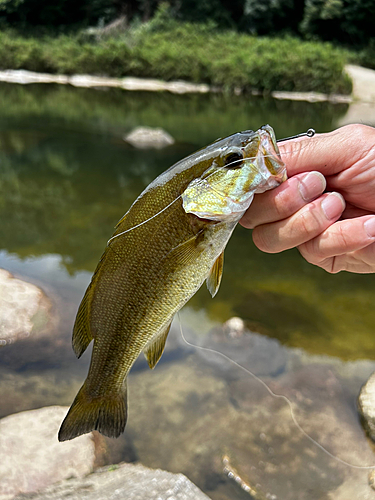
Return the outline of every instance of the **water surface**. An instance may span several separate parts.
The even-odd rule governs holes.
[[[116,223],[147,184],[173,163],[221,136],[270,123],[279,138],[299,133],[313,127],[319,132],[333,130],[348,108],[344,105],[302,103],[258,98],[211,95],[180,96],[112,90],[78,89],[49,85],[23,86],[0,84],[0,266],[41,287],[51,299],[56,320],[49,336],[35,341],[31,338],[0,348],[0,381],[2,394],[0,416],[23,410],[54,404],[69,405],[86,375],[90,354],[77,361],[70,347],[71,330],[79,302]],[[343,422],[342,433],[355,431],[363,460],[372,456],[356,415],[355,400],[359,388],[374,367],[375,282],[372,276],[359,276],[343,273],[333,276],[304,262],[296,250],[276,255],[264,255],[253,246],[250,231],[237,227],[226,251],[223,283],[214,301],[203,286],[180,314],[188,339],[224,351],[233,347],[221,342],[212,329],[233,316],[240,316],[253,334],[250,345],[240,343],[230,356],[238,356],[242,364],[264,377],[298,403],[298,415],[308,427],[329,409],[329,399],[335,397],[336,417],[329,420],[333,428],[326,446],[339,446],[332,435],[338,420]],[[207,357],[182,343],[178,324],[174,325],[167,350],[155,372],[149,372],[144,361],[137,363],[130,381],[130,418],[124,441],[132,443],[134,457],[148,465],[186,473],[213,498],[249,498],[248,494],[224,478],[220,461],[226,452],[246,480],[260,482],[262,492],[276,492],[281,464],[288,464],[291,485],[282,498],[324,498],[344,480],[346,472],[333,465],[309,443],[292,441],[297,431],[287,412],[262,393],[258,383],[221,360]],[[176,144],[162,150],[137,150],[123,141],[123,136],[137,125],[162,127],[176,139]],[[317,472],[300,476],[291,456],[313,453],[316,467],[331,467],[338,473],[325,481]],[[272,458],[275,473],[259,465],[271,448],[278,451]],[[126,458],[118,442],[112,445],[112,460]],[[286,424],[276,437],[273,415]],[[307,477],[314,496],[305,497],[303,483]],[[319,367],[311,380],[311,365]],[[260,473],[252,477],[252,466]],[[191,432],[200,439],[200,448]],[[324,442],[323,434],[314,436]],[[260,428],[267,421],[267,431]]]

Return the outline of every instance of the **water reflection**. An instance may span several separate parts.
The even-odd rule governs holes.
[[[148,183],[169,165],[220,136],[270,123],[280,138],[314,128],[319,132],[333,129],[348,107],[342,106],[219,96],[174,96],[49,86],[17,86],[0,84],[0,266],[40,286],[51,299],[56,320],[49,336],[41,340],[28,339],[0,349],[0,416],[26,409],[55,404],[70,404],[86,375],[90,351],[77,362],[70,345],[71,330],[78,305],[114,225]],[[295,250],[278,255],[264,255],[252,245],[250,232],[238,227],[226,250],[223,283],[214,301],[203,287],[181,313],[183,329],[189,340],[225,352],[228,346],[214,333],[220,323],[235,315],[242,316],[250,332],[230,355],[266,379],[275,390],[286,394],[298,405],[298,415],[310,431],[330,449],[353,461],[372,459],[353,405],[359,388],[374,366],[370,359],[375,359],[375,340],[373,335],[375,288],[373,278],[342,273],[334,277],[305,263]],[[260,483],[264,492],[280,492],[280,498],[326,498],[350,473],[298,436],[288,410],[262,391],[261,387],[238,369],[196,351],[182,343],[179,328],[175,322],[160,366],[151,373],[141,359],[130,377],[130,417],[122,445],[109,444],[112,460],[120,460],[131,443],[134,456],[145,464],[185,473],[213,498],[249,498],[222,476],[222,456],[226,453],[244,481]],[[138,125],[157,126],[166,129],[178,142],[165,150],[139,151],[124,143],[122,136]],[[351,436],[351,450],[340,448],[341,437]]]

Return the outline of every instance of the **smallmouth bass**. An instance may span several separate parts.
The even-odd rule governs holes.
[[[286,168],[281,160],[273,129],[267,124],[255,132],[248,130],[219,140],[175,164],[155,179],[136,200],[118,224],[102,256],[78,310],[73,332],[73,348],[78,358],[94,339],[91,362],[88,375],[61,426],[58,437],[60,441],[72,439],[95,429],[108,437],[118,437],[124,430],[127,418],[127,376],[138,355],[143,351],[151,368],[155,367],[162,354],[173,317],[201,286],[205,280],[212,297],[217,293],[222,275],[224,249],[237,223],[250,205],[254,195],[276,187],[286,179]]]

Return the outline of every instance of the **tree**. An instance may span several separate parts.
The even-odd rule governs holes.
[[[342,43],[353,45],[366,45],[368,41],[374,35],[375,15],[375,4],[374,0],[306,0],[304,19],[301,24],[301,32],[308,37],[318,37],[324,40],[338,41]]]
[[[245,30],[255,34],[263,35],[285,31],[292,33],[297,33],[299,25],[303,17],[304,1],[298,0],[245,0],[244,7],[244,15],[241,26]]]

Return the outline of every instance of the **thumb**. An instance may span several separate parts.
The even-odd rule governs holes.
[[[292,176],[298,173],[314,170],[321,172],[325,176],[333,175],[350,167],[363,157],[364,153],[371,148],[375,140],[375,129],[370,126],[358,125],[348,125],[340,128],[329,133],[321,134],[317,134],[311,138],[305,138],[293,139],[279,145],[281,157],[287,166],[288,175]]]

